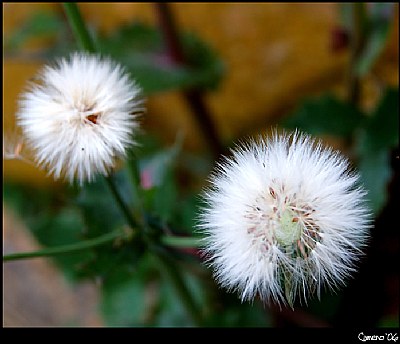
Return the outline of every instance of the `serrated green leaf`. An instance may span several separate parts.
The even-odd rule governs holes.
[[[315,135],[327,134],[334,135],[346,138],[351,136],[356,128],[358,127],[363,117],[360,112],[356,108],[349,104],[338,100],[331,95],[326,95],[319,98],[311,100],[306,100],[295,113],[282,122],[282,126],[294,129],[297,128],[302,130],[310,134]]]

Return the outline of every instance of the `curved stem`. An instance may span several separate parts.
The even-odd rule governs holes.
[[[202,238],[198,237],[189,237],[169,236],[162,236],[160,239],[162,244],[169,246],[171,246],[181,248],[197,248],[201,247],[202,243],[201,242]]]
[[[196,304],[189,291],[180,272],[169,255],[160,248],[155,255],[158,259],[159,265],[170,279],[181,299],[196,324],[200,325],[202,322],[201,316]],[[95,46],[83,21],[76,3],[64,3],[64,7],[69,21],[76,38],[80,44],[81,48],[90,52],[95,52]],[[206,135],[210,131],[214,150],[217,155],[221,150],[221,145],[210,117],[200,95],[193,91],[196,95],[187,95],[188,102],[193,107],[197,107],[194,111]],[[106,178],[107,183],[111,191],[123,213],[128,223],[132,228],[136,228],[136,220],[119,193],[114,181],[111,176]],[[138,173],[137,166],[135,166],[131,177],[135,183],[134,187],[137,192],[140,180]],[[176,244],[177,240],[166,239],[167,242]],[[177,37],[176,33],[172,32],[171,37],[173,38]],[[171,21],[165,25],[170,27],[172,21],[172,17],[170,17]],[[143,225],[141,220],[137,216],[139,224]],[[148,245],[153,246],[151,242],[147,242]],[[162,16],[167,12],[161,11]],[[147,225],[145,219],[143,218],[146,227]],[[168,8],[164,6],[164,10]],[[180,45],[176,47],[179,49]]]
[[[70,3],[66,2],[68,3],[63,3],[64,9],[72,30],[82,50],[85,50],[91,53],[94,53],[96,49],[93,40],[90,35],[84,22],[81,15],[76,3]]]
[[[137,227],[137,226],[136,222],[131,213],[128,207],[125,203],[116,186],[114,180],[111,175],[107,177],[105,177],[105,178],[110,189],[121,210],[123,213],[130,227],[133,228]]]
[[[84,22],[78,7],[76,3],[64,3],[63,5],[71,27],[73,31],[77,41],[78,41],[82,49],[92,53],[96,51],[94,43]],[[105,178],[110,189],[112,193],[123,213],[128,223],[132,228],[136,228],[136,223],[129,209],[123,200],[111,176]]]
[[[55,247],[48,248],[32,252],[15,253],[6,255],[3,256],[3,262],[25,259],[29,259],[33,258],[53,256],[73,253],[109,243],[122,236],[125,234],[119,229],[103,235],[96,238],[83,241],[73,244],[66,245]],[[129,236],[133,233],[130,233],[126,236]]]

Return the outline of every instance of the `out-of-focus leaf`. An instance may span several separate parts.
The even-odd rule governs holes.
[[[214,312],[208,317],[207,317],[205,326],[216,327],[272,327],[272,319],[267,308],[257,301],[253,303],[241,303],[240,300],[235,293],[227,293],[223,291],[224,294],[219,295],[218,299],[220,303]]]
[[[40,243],[48,247],[53,247],[70,244],[77,243],[84,239],[84,225],[78,209],[74,207],[69,208],[65,207],[55,214],[48,213],[47,216],[42,216],[29,226],[32,231]],[[68,278],[74,280],[84,277],[84,273],[82,273],[82,267],[93,258],[93,250],[86,250],[70,254],[61,255],[54,257],[55,262],[60,266]]]
[[[343,290],[338,290],[334,293],[326,289],[322,291],[320,298],[314,297],[308,300],[305,311],[311,314],[318,319],[322,321],[326,321],[328,323],[333,323],[337,314],[339,308],[343,299]]]
[[[50,190],[31,189],[29,186],[19,185],[21,186],[6,184],[5,188],[4,197],[5,201],[13,206],[17,211],[40,244],[46,247],[65,245],[76,243],[85,238],[84,231],[84,224],[77,208],[67,204],[63,204],[62,200],[57,199],[58,195]],[[54,261],[64,272],[69,279],[74,280],[83,277],[82,270],[82,266],[93,258],[93,250],[88,250],[54,257]],[[32,197],[33,193],[35,197],[33,201]]]
[[[141,178],[141,182],[143,190],[142,194],[144,198],[145,206],[148,211],[159,218],[164,222],[168,222],[174,215],[176,207],[176,202],[178,195],[178,187],[175,178],[174,170],[177,156],[181,149],[182,141],[179,137],[175,144],[170,148],[159,151],[145,158],[141,159],[140,164]]]
[[[123,226],[126,222],[124,215],[113,197],[104,179],[99,176],[95,182],[85,184],[81,189],[76,201],[77,205],[81,208],[83,216],[88,227],[88,237],[94,237],[112,231],[114,228]],[[126,171],[123,169],[113,175],[115,183],[120,193],[126,204],[132,204],[131,185]]]
[[[114,230],[119,227],[127,226],[125,217],[112,195],[104,179],[99,177],[95,182],[84,185],[77,198],[76,202],[80,209],[86,227],[85,238],[91,238],[96,237]],[[127,261],[134,265],[143,253],[143,248],[141,244],[133,240],[131,243],[120,243],[116,245],[106,245],[98,247],[93,251],[95,257],[84,265],[82,270],[87,277],[99,277],[105,280],[110,272],[116,269],[122,264]],[[132,201],[132,192],[129,177],[126,170],[122,169],[116,173],[112,177],[121,196],[128,207],[131,207]]]
[[[197,195],[189,195],[181,200],[178,205],[178,211],[176,215],[172,220],[172,225],[175,230],[175,234],[193,234],[193,228],[195,228],[196,222],[196,218],[197,218],[200,205],[203,200]]]
[[[346,138],[351,136],[360,123],[363,117],[357,109],[348,103],[342,102],[330,95],[326,95],[316,99],[310,100],[306,100],[296,112],[282,122],[282,126],[294,129],[297,128],[302,130],[310,134],[315,135],[327,134],[339,136]]]
[[[390,315],[392,316],[387,316],[381,319],[378,324],[377,326],[383,328],[398,328],[399,326],[399,317],[395,315]]]
[[[373,211],[377,214],[385,204],[387,197],[387,191],[386,187],[391,177],[390,159],[390,153],[391,149],[398,145],[399,135],[398,137],[399,116],[398,89],[389,89],[384,95],[382,100],[370,117],[366,121],[365,125],[359,134],[357,142],[357,150],[359,158],[359,168],[362,178],[363,183],[368,191],[368,195]]]
[[[352,31],[354,25],[353,12],[355,6],[359,6],[355,9],[362,12],[360,14],[361,25],[363,32],[364,39],[363,48],[356,63],[355,72],[360,77],[364,76],[373,66],[383,49],[387,41],[390,32],[390,28],[392,24],[395,11],[395,3],[381,3],[377,2],[364,4],[344,3],[339,4],[341,24],[349,33]]]
[[[346,29],[348,31],[350,31],[352,24],[352,4],[350,3],[338,3],[339,11],[339,15],[340,25]]]
[[[364,149],[370,151],[377,151],[382,149],[386,149],[394,147],[399,144],[399,92],[397,88],[395,89],[388,89],[383,96],[381,101],[372,114],[367,120],[365,127],[367,137],[367,141],[364,144]]]
[[[5,41],[5,48],[7,49],[14,50],[18,49],[30,39],[40,37],[47,37],[55,39],[60,32],[64,29],[64,24],[60,18],[55,13],[49,12],[41,11],[35,13],[26,21],[8,36]]]
[[[360,153],[359,169],[362,179],[363,184],[368,191],[368,197],[372,211],[377,215],[383,206],[384,206],[387,196],[386,186],[391,176],[391,170],[389,164],[389,150],[381,150],[379,151],[374,151],[370,152],[364,151]],[[369,139],[365,139],[361,141],[364,142]]]
[[[108,37],[99,37],[98,41],[100,49],[103,53],[110,55],[117,60],[124,64],[132,74],[143,89],[146,94],[180,88],[190,87],[209,88],[215,88],[218,84],[222,76],[223,70],[222,62],[217,57],[217,56],[208,46],[195,36],[187,34],[181,36],[184,52],[188,58],[189,66],[178,66],[170,60],[165,50],[162,36],[158,30],[149,26],[143,24],[135,23],[135,24],[121,28]]]
[[[144,255],[135,266],[126,264],[122,265],[116,267],[103,282],[102,287],[101,310],[106,323],[110,326],[145,326],[153,319],[153,314],[157,309],[159,295],[157,282],[153,278],[153,270],[147,255]]]
[[[388,38],[393,17],[395,4],[393,3],[373,3],[369,4],[369,16],[367,21],[368,23],[366,31],[366,41],[363,50],[360,55],[356,65],[356,75],[363,76],[369,71],[376,61],[383,49],[386,43]]]
[[[181,327],[190,326],[194,326],[194,325],[190,317],[187,313],[185,308],[182,303],[181,299],[179,297],[171,284],[167,281],[163,279],[160,286],[160,308],[156,318],[154,326],[163,327],[172,327],[177,326]]]
[[[177,291],[168,275],[162,273],[160,276],[160,302],[158,311],[154,320],[153,326],[194,326],[195,324],[192,318],[188,312],[180,294]],[[209,304],[208,296],[208,290],[204,286],[201,279],[189,273],[188,268],[183,268],[178,261],[175,262],[171,260],[174,264],[173,268],[180,274],[185,285],[190,295],[197,307],[198,311],[202,313],[205,305]],[[163,258],[158,258],[153,260],[158,268],[160,265],[159,259],[165,259]]]

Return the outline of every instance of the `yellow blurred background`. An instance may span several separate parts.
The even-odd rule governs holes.
[[[216,50],[226,66],[226,74],[217,90],[204,95],[222,139],[226,142],[256,133],[275,124],[278,119],[291,113],[303,98],[333,90],[338,96],[344,97],[349,56],[348,49],[333,52],[331,46],[333,30],[339,26],[339,3],[171,3],[179,29],[193,32]],[[172,142],[179,131],[185,133],[185,148],[196,151],[206,148],[205,144],[187,105],[178,91],[153,94],[147,101],[148,112],[143,119],[144,129],[163,139],[167,143]],[[137,20],[156,25],[157,21],[153,3],[81,3],[79,6],[86,21],[100,31],[109,32],[124,24]],[[365,78],[362,87],[362,103],[365,110],[374,107],[377,96],[376,87],[381,83],[398,86],[398,5],[387,45],[369,76]],[[3,132],[9,131],[15,126],[14,115],[16,108],[16,100],[28,79],[32,77],[41,66],[41,62],[22,58],[14,59],[5,57],[3,68]],[[18,28],[36,11],[43,10],[62,12],[61,3],[3,3],[4,38]],[[53,179],[34,167],[19,161],[4,161],[4,178],[44,185],[54,185]],[[35,52],[52,43],[49,39],[30,39],[24,50]]]

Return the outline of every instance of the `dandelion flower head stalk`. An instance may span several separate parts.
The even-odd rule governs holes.
[[[316,293],[319,298],[322,287],[339,288],[355,270],[355,265],[368,236],[369,214],[364,201],[365,191],[358,185],[359,177],[355,171],[349,171],[349,163],[345,157],[329,148],[325,148],[318,142],[306,135],[296,132],[292,134],[275,135],[271,138],[253,141],[236,149],[232,156],[219,165],[210,177],[211,185],[205,192],[206,205],[200,217],[199,229],[205,233],[204,246],[209,265],[213,268],[217,281],[228,290],[237,290],[243,300],[252,300],[257,294],[263,300],[292,305],[297,297],[307,302],[308,297]]]
[[[68,59],[62,58],[53,66],[45,66],[38,75],[35,83],[31,83],[30,88],[20,96],[19,109],[16,115],[18,124],[22,129],[25,140],[34,153],[37,164],[45,169],[57,179],[64,176],[71,182],[77,180],[81,184],[85,181],[92,181],[97,173],[107,175],[114,166],[116,159],[125,156],[128,147],[135,143],[133,135],[138,126],[137,114],[143,111],[140,95],[141,91],[120,65],[108,59],[93,55],[81,53],[74,53]]]

